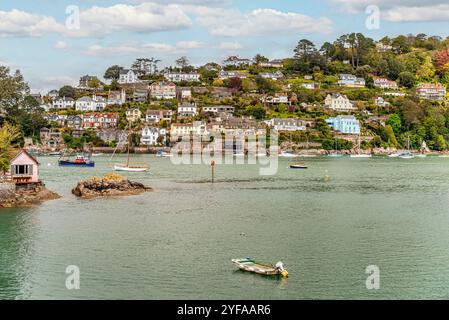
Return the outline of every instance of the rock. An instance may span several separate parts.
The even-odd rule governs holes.
[[[131,181],[122,177],[114,175],[109,175],[100,180],[97,178],[85,181],[79,182],[76,187],[72,190],[72,194],[78,197],[83,198],[90,198],[112,196],[124,196],[135,195],[140,194],[144,192],[152,191],[152,188],[147,187],[141,183],[137,182]]]
[[[28,207],[38,205],[46,201],[62,198],[57,194],[47,189],[44,184],[40,182],[41,183],[32,184],[24,186],[17,186],[15,192],[8,197],[0,197],[0,208],[24,207]]]

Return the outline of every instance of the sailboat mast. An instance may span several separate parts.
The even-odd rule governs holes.
[[[129,130],[128,135],[128,143],[127,158],[127,167],[129,167],[130,161],[130,153],[131,137],[131,130]]]
[[[361,134],[359,134],[358,145],[359,154],[361,154]]]

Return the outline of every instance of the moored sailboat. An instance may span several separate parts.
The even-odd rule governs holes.
[[[131,148],[131,134],[129,130],[127,137],[127,162],[123,164],[114,164],[114,170],[116,171],[129,172],[146,172],[149,170],[149,166],[143,164],[135,163],[132,164],[130,160],[131,160],[130,150]],[[112,157],[111,158],[115,155],[117,149],[120,143],[118,143],[116,149]]]
[[[372,158],[372,155],[370,154],[362,154],[361,151],[361,136],[359,133],[358,142],[358,153],[350,156],[352,158]]]

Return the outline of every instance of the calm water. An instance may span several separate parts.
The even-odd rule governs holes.
[[[63,199],[46,203],[37,208],[5,210],[0,211],[0,299],[284,299],[449,298],[449,159],[435,158],[406,160],[381,158],[365,159],[308,159],[309,171],[288,170],[289,160],[282,160],[278,174],[273,177],[260,177],[256,166],[216,166],[216,184],[209,184],[210,168],[206,166],[173,166],[169,159],[159,159],[145,154],[140,160],[149,161],[152,166],[151,174],[133,174],[133,178],[155,188],[155,192],[127,198],[79,200],[69,193],[79,180],[109,172],[108,157],[96,158],[99,167],[92,169],[63,169],[56,166],[57,158],[41,158],[42,176],[49,188],[61,194]],[[288,267],[291,278],[284,280],[267,278],[236,271],[230,260],[242,257],[252,257],[262,261],[275,262],[282,260]],[[375,264],[381,268],[381,291],[368,291],[365,286],[365,267]],[[65,288],[65,267],[76,264],[81,269],[81,290],[71,292]]]

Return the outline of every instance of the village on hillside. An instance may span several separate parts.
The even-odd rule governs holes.
[[[186,134],[205,138],[218,134],[245,137],[258,134],[262,130],[274,129],[280,132],[281,148],[299,152],[312,149],[321,152],[382,152],[409,147],[416,150],[424,147],[437,151],[445,151],[449,145],[449,112],[447,108],[447,85],[449,81],[449,40],[422,35],[385,38],[377,42],[360,34],[343,35],[333,43],[326,43],[319,49],[309,40],[300,40],[291,58],[270,59],[259,54],[253,58],[231,56],[218,63],[213,62],[197,67],[191,65],[187,57],[182,57],[175,61],[176,65],[159,70],[160,60],[153,58],[140,58],[126,66],[110,66],[103,75],[81,75],[77,86],[68,85],[43,93],[25,94],[21,103],[25,105],[14,112],[3,110],[3,120],[22,127],[24,148],[42,153],[69,150],[79,150],[86,147],[106,151],[114,149],[121,142],[124,130],[132,130],[132,145],[143,152],[159,147],[170,147]]]

